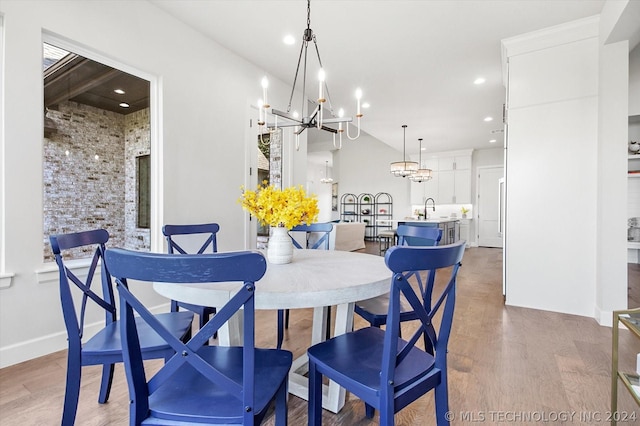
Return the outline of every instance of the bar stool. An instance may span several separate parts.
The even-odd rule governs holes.
[[[384,229],[378,233],[379,247],[379,252],[382,256],[391,245],[395,245],[396,238],[397,236],[396,229]]]

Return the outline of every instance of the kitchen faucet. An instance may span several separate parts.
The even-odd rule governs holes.
[[[429,200],[431,200],[433,204],[432,209],[434,213],[435,211],[435,200],[432,198],[427,198],[425,201],[424,208],[425,220],[429,218],[427,211],[427,205]]]

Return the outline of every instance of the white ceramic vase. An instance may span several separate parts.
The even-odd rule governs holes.
[[[284,264],[291,263],[293,258],[293,245],[290,237],[287,228],[283,227],[271,227],[271,235],[268,242],[267,255],[268,261],[273,264]]]

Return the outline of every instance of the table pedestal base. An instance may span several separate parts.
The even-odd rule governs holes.
[[[289,376],[288,389],[290,393],[308,401],[309,388],[307,375],[308,371],[308,358],[306,352],[294,361]],[[243,316],[236,314],[219,331],[219,346],[241,346],[243,341],[239,338],[242,334]],[[323,408],[335,413],[339,412],[345,404],[346,391],[336,383],[330,380],[329,385],[323,385]],[[337,305],[334,332],[334,337],[352,330],[353,323],[354,302],[345,304]],[[327,307],[314,308],[311,342],[312,346],[325,340]]]

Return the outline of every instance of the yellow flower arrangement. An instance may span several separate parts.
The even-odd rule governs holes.
[[[253,215],[264,225],[285,227],[290,229],[303,223],[314,223],[317,219],[319,211],[317,202],[317,198],[313,195],[307,196],[305,191],[301,185],[297,187],[289,187],[281,190],[269,185],[267,181],[263,181],[262,186],[255,191],[249,190],[242,187],[242,195],[238,200],[244,209]]]

